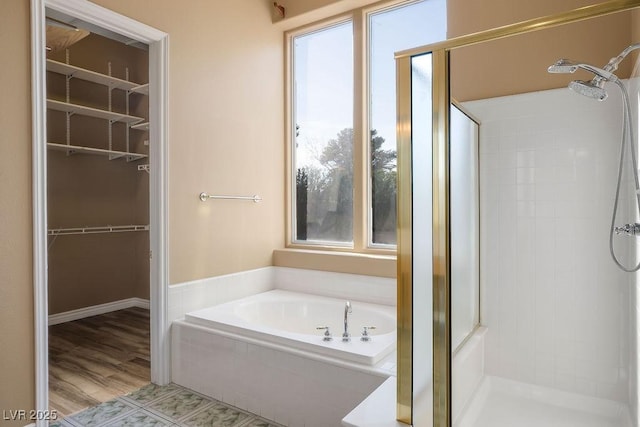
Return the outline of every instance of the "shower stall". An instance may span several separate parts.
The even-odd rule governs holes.
[[[398,87],[399,271],[398,418],[418,426],[501,427],[533,426],[628,427],[639,426],[638,347],[640,302],[637,271],[640,265],[640,184],[638,178],[638,154],[640,1],[613,1],[561,14],[483,32],[396,54]]]

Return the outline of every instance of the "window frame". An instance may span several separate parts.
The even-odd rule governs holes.
[[[421,0],[390,0],[359,8],[285,32],[285,130],[286,160],[285,225],[286,235],[285,248],[299,249],[348,252],[377,255],[396,255],[398,245],[373,243],[372,219],[373,220],[371,169],[371,153],[369,137],[371,119],[370,104],[370,28],[370,16],[400,7],[419,2]],[[353,148],[353,242],[311,241],[299,241],[295,239],[296,228],[296,207],[293,199],[296,187],[296,174],[295,155],[293,147],[295,131],[295,97],[293,81],[294,69],[294,38],[318,32],[351,21],[353,29],[353,124],[354,135]]]

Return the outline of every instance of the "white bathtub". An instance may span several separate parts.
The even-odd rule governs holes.
[[[342,342],[345,300],[280,290],[273,290],[216,306],[185,314],[186,322],[247,337],[339,359],[373,366],[396,349],[396,307],[352,301],[352,313],[348,315],[349,328],[352,338],[350,342]],[[334,340],[327,342],[323,340],[323,332],[316,329],[328,325]],[[363,327],[375,326],[369,333],[372,339],[367,342],[361,341]]]
[[[339,426],[343,418],[390,376],[395,375],[395,348],[396,326],[394,306],[365,303],[352,300],[352,312],[349,316],[349,330],[353,336],[351,342],[342,342],[345,300],[277,289],[186,313],[184,319],[174,320],[171,327],[172,369],[172,381],[193,390],[290,427],[316,427]],[[319,326],[329,326],[335,340],[327,343],[323,341],[323,332],[315,329]],[[363,326],[377,326],[372,332],[370,342],[360,341]],[[344,289],[350,289],[348,280]]]

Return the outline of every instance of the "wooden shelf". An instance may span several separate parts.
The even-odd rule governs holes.
[[[134,161],[149,157],[145,154],[144,154],[101,149],[89,147],[54,143],[47,143],[47,147],[52,150],[59,151],[64,151],[68,154],[85,154],[105,156],[112,160],[123,158],[127,161]]]
[[[109,120],[113,122],[135,123],[142,122],[144,118],[128,115],[121,113],[107,111],[90,107],[48,99],[47,102],[47,108],[58,111],[68,112],[81,115]]]
[[[142,87],[139,83],[132,82],[113,77],[78,67],[52,60],[47,59],[46,63],[47,71],[49,71],[60,74],[99,84],[116,89],[129,90]]]
[[[149,123],[147,122],[142,122],[144,123],[139,123],[131,126],[131,129],[147,131],[149,130]]]

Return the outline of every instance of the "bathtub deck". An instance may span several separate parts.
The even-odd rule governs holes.
[[[497,378],[486,378],[466,410],[462,415],[460,420],[456,420],[455,427],[536,427],[544,426],[555,427],[626,427],[631,425],[627,419],[628,411],[624,405],[615,402],[580,396],[573,394],[549,390],[550,395],[541,398],[542,388]]]
[[[340,339],[343,321],[345,301],[341,299],[300,293],[276,289],[185,314],[185,322],[192,324],[302,351],[373,367],[396,350],[396,307],[353,301],[353,311],[349,316],[349,322],[352,339],[346,343]],[[359,337],[364,326],[376,326],[369,341],[363,342]],[[332,341],[323,341],[322,332],[317,330],[317,326],[328,326],[334,335]]]

